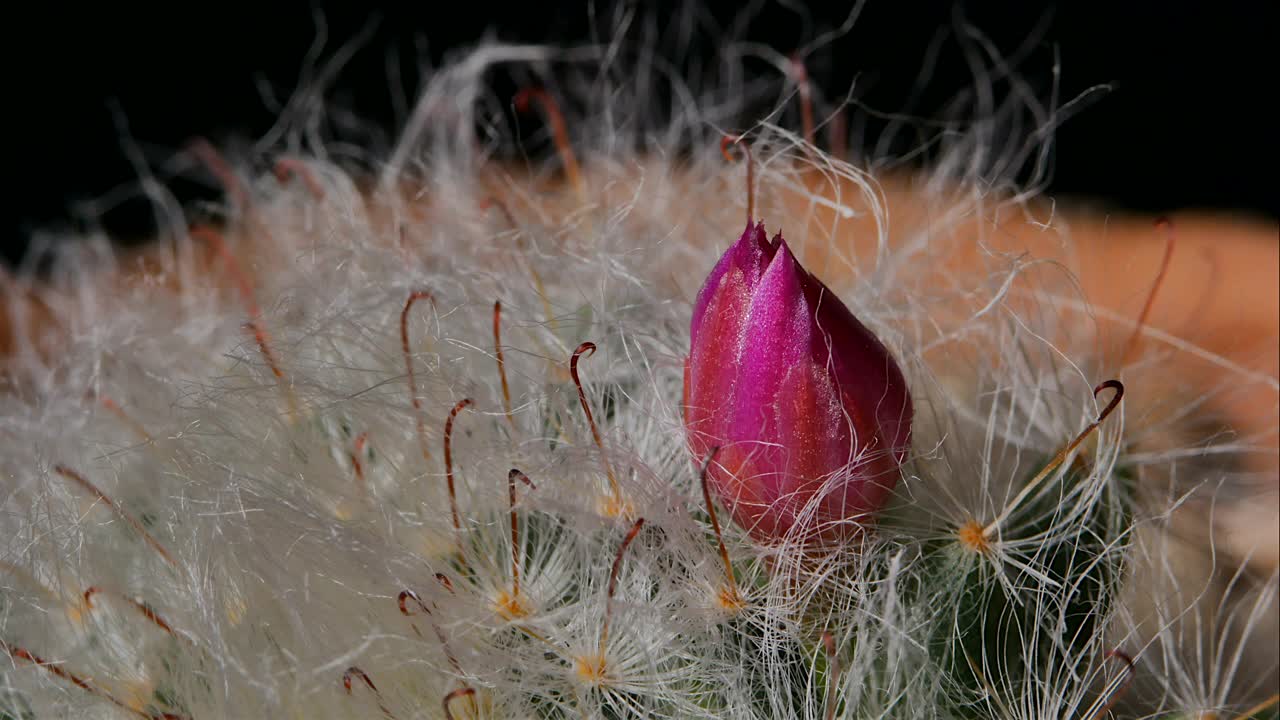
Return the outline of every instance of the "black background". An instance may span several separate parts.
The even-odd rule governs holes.
[[[402,84],[411,92],[421,60],[438,61],[486,36],[520,42],[583,42],[591,36],[586,3],[415,3],[409,8],[262,1],[256,4],[184,3],[133,7],[48,5],[14,12],[5,45],[9,128],[5,129],[8,215],[1,251],[8,260],[23,255],[33,229],[83,229],[89,213],[122,240],[147,235],[150,212],[127,204],[101,216],[84,203],[138,177],[122,151],[120,118],[145,158],[186,202],[215,192],[210,184],[162,173],[189,138],[258,138],[278,116],[259,90],[264,83],[282,97],[294,89],[317,32],[316,11],[325,17],[328,57],[373,21],[371,34],[334,84],[330,99],[393,137],[399,114],[389,78],[387,58],[398,58]],[[1088,198],[1115,207],[1157,212],[1186,207],[1217,208],[1275,217],[1280,214],[1272,172],[1277,168],[1274,52],[1275,2],[960,3],[871,0],[852,31],[809,59],[810,74],[829,96],[843,93],[856,76],[859,100],[884,111],[897,110],[920,75],[926,51],[938,31],[953,31],[960,14],[1007,54],[1033,39],[1024,73],[1037,92],[1046,93],[1055,49],[1061,61],[1061,92],[1064,100],[1099,82],[1113,87],[1058,130],[1050,194]],[[810,10],[807,20],[784,4],[767,4],[755,11],[745,35],[788,53],[822,30],[839,26],[848,9]],[[944,41],[919,113],[927,114],[973,83],[954,40]],[[742,3],[704,3],[705,17],[727,25],[745,9]],[[689,48],[694,56],[715,51],[709,46]],[[597,21],[612,5],[597,3]]]

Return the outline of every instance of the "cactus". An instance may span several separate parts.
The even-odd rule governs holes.
[[[11,391],[0,398],[5,468],[0,639],[9,658],[0,685],[0,718],[841,718],[1037,719],[1275,717],[1275,701],[1244,667],[1275,614],[1277,578],[1236,578],[1209,612],[1208,629],[1184,621],[1205,611],[1196,592],[1160,596],[1154,626],[1127,601],[1136,576],[1182,582],[1160,562],[1158,523],[1174,503],[1142,493],[1123,381],[1142,359],[1114,364],[1073,309],[1070,280],[1022,255],[991,250],[980,272],[941,269],[987,242],[955,227],[1009,212],[1044,213],[1034,200],[989,189],[1008,178],[1003,167],[947,176],[944,166],[910,196],[938,221],[932,236],[899,229],[886,210],[891,182],[764,121],[746,139],[758,163],[725,163],[709,115],[679,115],[668,128],[690,151],[678,161],[651,151],[632,156],[622,116],[645,91],[571,66],[562,85],[588,113],[557,125],[562,181],[486,163],[457,134],[492,118],[478,101],[484,66],[557,54],[492,44],[433,76],[418,108],[431,121],[409,132],[372,185],[320,152],[291,157],[282,174],[254,173],[253,157],[217,161],[229,196],[218,227],[175,230],[155,263],[127,282],[101,271],[100,243],[66,250],[40,300],[59,324],[53,336],[33,306],[10,304],[26,344],[6,365]],[[795,256],[857,315],[900,362],[916,417],[892,495],[863,531],[818,548],[794,536],[767,543],[734,522],[686,439],[683,387],[694,291],[739,227],[742,204],[786,228]],[[971,154],[982,127],[950,146],[949,159]],[[841,224],[854,248],[835,246],[824,223]],[[724,97],[704,89],[696,107],[721,108]],[[526,95],[556,114],[553,94]]]

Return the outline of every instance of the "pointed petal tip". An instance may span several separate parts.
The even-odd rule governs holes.
[[[769,261],[768,266],[770,267],[781,258],[785,258],[784,263],[785,269],[788,273],[805,278],[808,274],[801,264],[780,232],[775,235],[770,243]]]
[[[762,220],[753,225],[749,222],[739,242],[752,242],[759,248],[766,251],[769,247],[768,238],[764,221]]]

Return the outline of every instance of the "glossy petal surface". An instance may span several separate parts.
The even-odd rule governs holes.
[[[912,408],[909,393],[899,367],[883,345],[826,286],[803,269],[779,234],[770,243],[762,225],[750,226],[714,267],[698,296],[691,325],[691,350],[685,369],[685,420],[690,448],[699,460],[715,446],[722,449],[710,472],[711,484],[736,521],[765,543],[796,534],[805,540],[837,540],[854,535],[888,499],[909,444]]]

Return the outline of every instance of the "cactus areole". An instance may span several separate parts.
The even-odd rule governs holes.
[[[720,448],[708,474],[713,488],[737,523],[762,543],[800,541],[808,545],[837,543],[855,536],[886,502],[898,478],[909,443],[913,407],[903,374],[888,350],[825,285],[801,266],[780,234],[768,241],[763,222],[750,226],[712,269],[697,297],[691,321],[691,347],[684,374],[685,427],[695,461]]]

